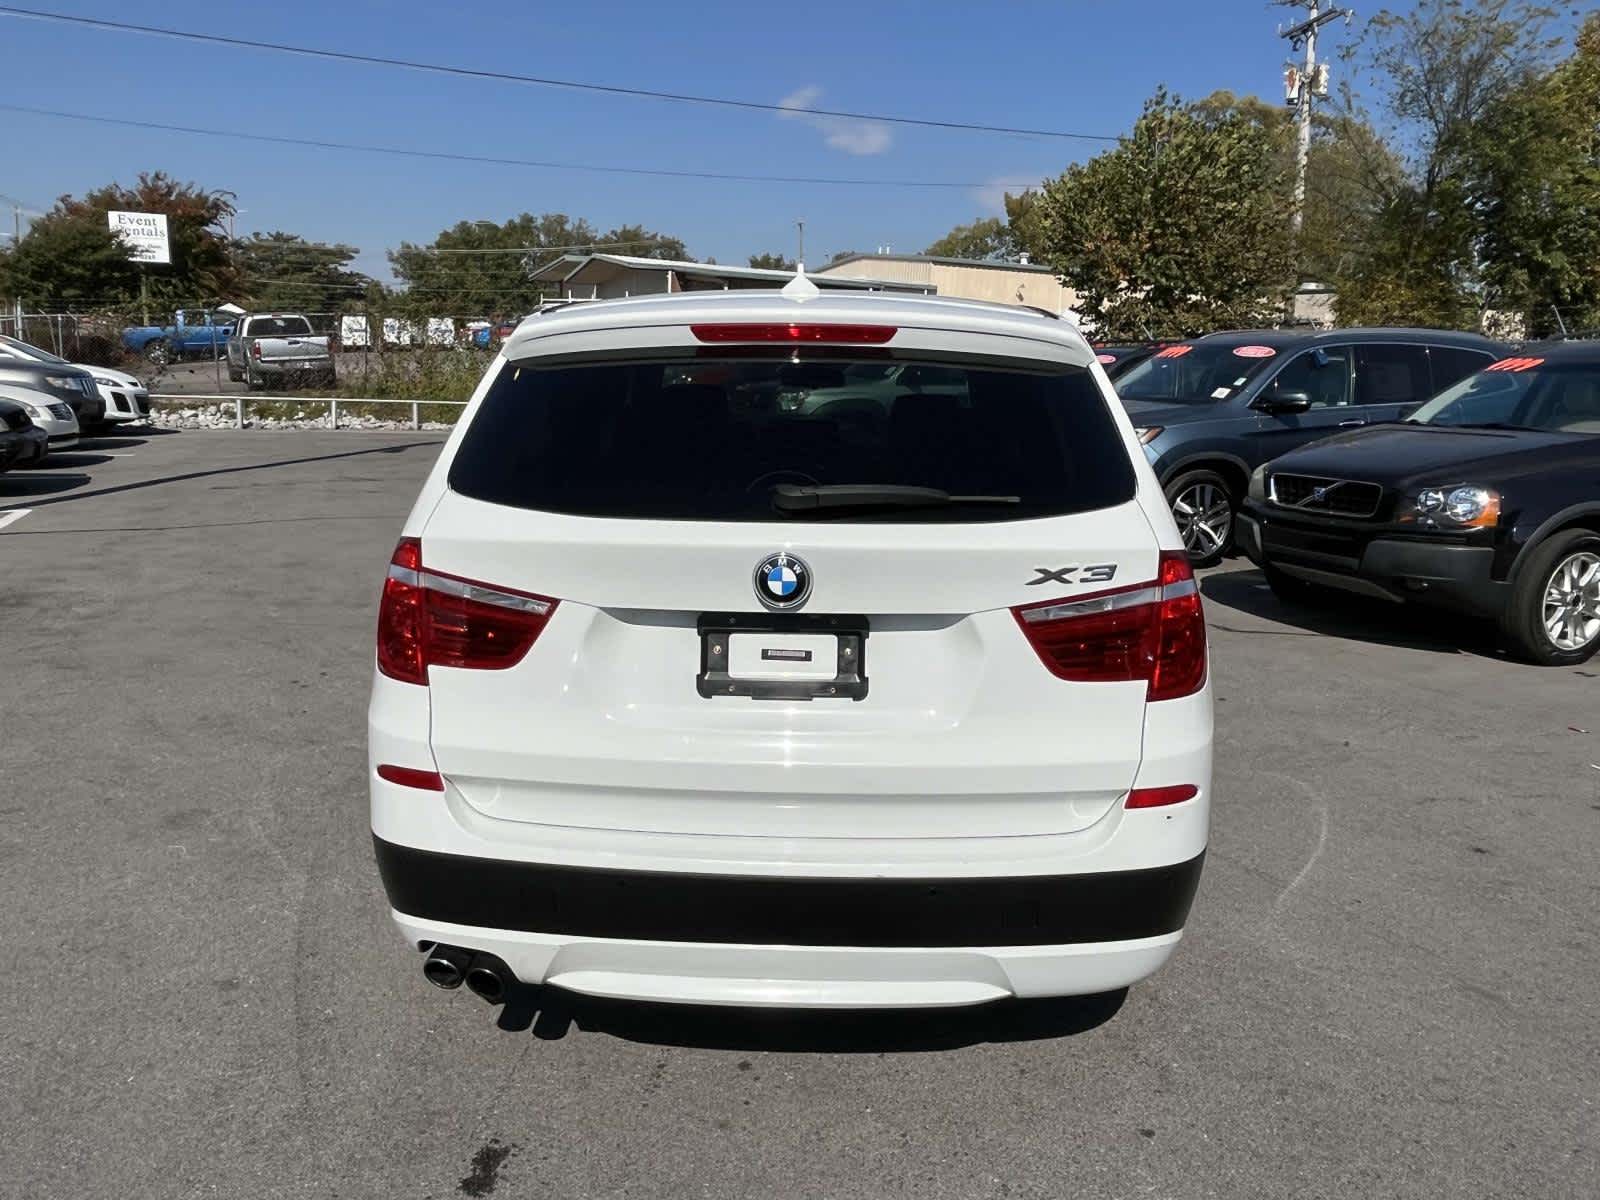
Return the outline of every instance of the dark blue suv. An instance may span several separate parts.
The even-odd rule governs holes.
[[[1114,385],[1129,413],[1173,511],[1193,563],[1202,566],[1219,562],[1232,543],[1235,516],[1255,467],[1293,449],[1347,428],[1400,420],[1435,393],[1503,356],[1508,348],[1479,335],[1426,329],[1370,328],[1310,332],[1285,330],[1217,333],[1167,346],[1118,377]]]

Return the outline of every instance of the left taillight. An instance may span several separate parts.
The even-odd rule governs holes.
[[[419,538],[401,538],[393,556],[383,588],[377,634],[377,661],[380,672],[399,681],[426,686],[428,666],[489,670],[508,668],[521,661],[545,627],[557,605],[556,600],[425,569]]]
[[[1147,681],[1147,700],[1155,701],[1179,698],[1200,691],[1206,676],[1206,636],[1202,606],[1190,563],[1182,552],[1162,552],[1156,580],[1086,596],[1013,608],[1012,613],[1045,667],[1059,678],[1079,682]]]

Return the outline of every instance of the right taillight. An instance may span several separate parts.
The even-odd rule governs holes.
[[[395,550],[382,593],[377,634],[377,661],[380,672],[402,682],[427,685],[429,665],[487,670],[509,668],[521,660],[543,630],[558,603],[552,599],[427,570],[423,565],[420,539],[402,538]]]
[[[1152,701],[1180,698],[1201,690],[1206,676],[1206,634],[1200,597],[1186,554],[1169,551],[1161,553],[1157,580],[1079,597],[1013,608],[1018,624],[1047,669],[1059,678],[1080,682],[1148,681],[1147,698]]]

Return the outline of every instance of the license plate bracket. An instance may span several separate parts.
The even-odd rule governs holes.
[[[714,613],[701,615],[696,623],[702,652],[696,690],[703,698],[742,697],[765,700],[864,699],[869,689],[865,668],[865,644],[870,630],[866,617],[857,615],[755,614]],[[730,640],[733,636],[758,635],[832,635],[836,640],[836,667],[832,677],[771,679],[742,676],[729,672]]]

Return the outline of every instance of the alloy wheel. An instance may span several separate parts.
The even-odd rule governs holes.
[[[1227,544],[1233,519],[1232,505],[1226,493],[1215,484],[1201,482],[1186,488],[1175,497],[1172,503],[1173,512],[1187,551],[1192,555],[1202,557],[1213,554]]]
[[[1556,648],[1569,651],[1585,649],[1600,636],[1600,556],[1591,550],[1579,550],[1558,563],[1546,584],[1541,614],[1546,636]]]

